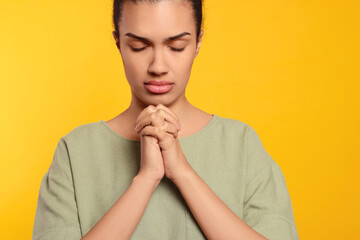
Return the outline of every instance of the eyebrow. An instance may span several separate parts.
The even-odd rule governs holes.
[[[164,43],[180,38],[186,35],[191,35],[191,34],[187,32],[182,32],[184,33],[181,33],[177,35],[166,38],[163,42]],[[149,39],[135,35],[135,34],[128,32],[130,33],[126,33],[125,36],[128,36],[139,40],[143,40],[142,41],[150,43],[151,41]]]

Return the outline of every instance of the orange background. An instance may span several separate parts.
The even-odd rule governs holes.
[[[283,171],[291,198],[300,239],[352,239],[358,235],[359,197],[359,173],[360,57],[360,28],[359,1],[326,1],[322,0],[292,1],[279,0],[269,1],[252,1],[232,0],[221,4],[217,1],[205,0],[205,33],[199,56],[196,58],[187,91],[189,101],[206,112],[240,120],[249,124],[257,131],[266,149]],[[126,109],[130,101],[130,89],[126,81],[120,56],[112,36],[112,1],[78,0],[53,1],[49,0],[19,1],[1,0],[0,5],[0,113],[1,148],[0,229],[3,239],[31,239],[38,194],[41,179],[50,166],[56,145],[60,138],[79,125],[91,122],[110,119]]]

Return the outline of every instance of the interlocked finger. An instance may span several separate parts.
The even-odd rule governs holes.
[[[156,112],[157,110],[157,108],[155,106],[151,105],[148,106],[139,114],[137,118],[136,123],[145,116],[153,112]]]
[[[175,139],[178,135],[178,131],[177,127],[173,124],[165,121],[165,122],[160,125],[159,127],[165,132],[173,135]]]
[[[151,136],[157,139],[160,147],[162,149],[166,149],[170,147],[173,143],[174,138],[173,135],[169,134],[158,127],[155,127],[150,125],[145,127],[140,131],[140,133],[141,135],[146,136]]]
[[[157,110],[146,115],[144,114],[142,118],[138,118],[138,121],[135,130],[137,131],[141,131],[144,127],[149,125],[156,126],[161,124],[164,122],[168,122],[176,126],[177,130],[180,130],[180,125],[176,118],[175,119],[174,115],[163,109],[157,109]]]
[[[178,121],[180,124],[179,119],[175,113],[168,108],[162,104],[158,104],[157,106],[156,104],[156,108],[161,109],[167,112],[173,116],[177,123]]]

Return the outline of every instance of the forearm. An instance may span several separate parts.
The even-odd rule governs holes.
[[[118,240],[123,239],[129,239],[137,226],[144,212],[153,192],[159,183],[159,181],[150,181],[141,175],[137,175],[128,188],[93,228],[82,238],[83,240],[100,239]]]
[[[203,232],[206,235],[207,239],[266,239],[254,230],[238,217],[211,189],[200,177],[193,169],[192,169],[179,176],[173,180],[187,203],[192,213]]]

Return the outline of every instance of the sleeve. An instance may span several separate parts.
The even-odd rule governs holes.
[[[62,137],[57,145],[52,162],[48,170],[43,177],[41,182],[36,209],[32,240],[61,240],[65,239],[70,240],[79,240],[81,237],[81,232],[78,217],[77,206],[75,196],[73,181],[69,156],[66,143]]]
[[[265,237],[270,240],[298,240],[299,238],[296,226],[291,202],[284,176],[279,166],[266,151],[258,135],[253,128],[249,126],[247,134],[247,160],[246,183],[244,199],[244,221],[256,231]]]

